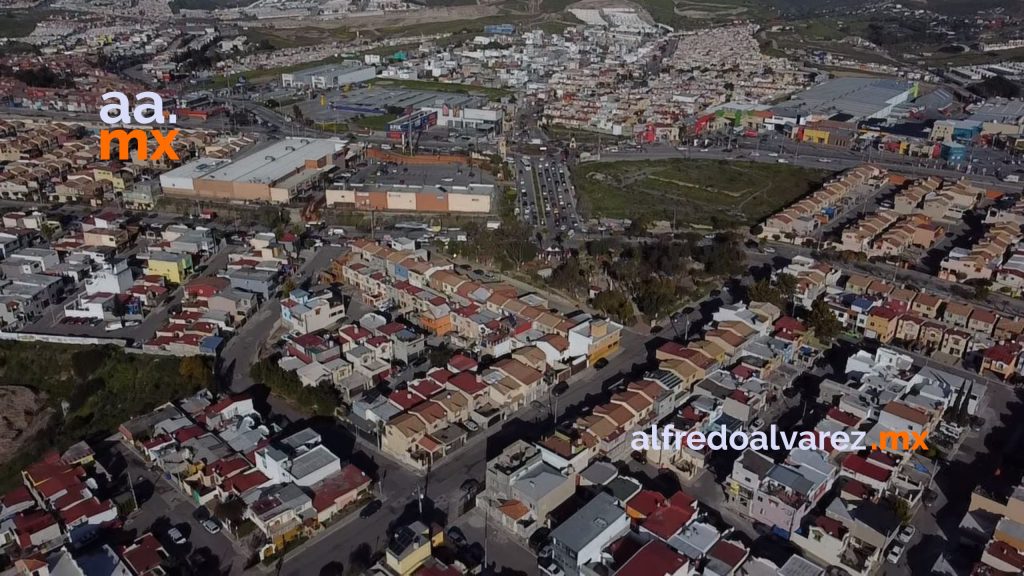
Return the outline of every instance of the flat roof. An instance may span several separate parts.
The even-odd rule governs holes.
[[[831,114],[845,113],[855,117],[869,117],[890,105],[890,101],[913,88],[913,83],[899,80],[862,78],[836,78],[811,87],[805,91],[796,95],[781,106],[787,108],[793,107],[805,113]]]
[[[490,195],[494,189],[494,180],[490,173],[476,166],[470,167],[458,164],[442,165],[400,165],[388,163],[382,163],[363,168],[346,181],[340,182],[333,186],[358,191],[384,191],[433,192]]]
[[[229,163],[228,159],[218,159],[202,157],[189,161],[181,166],[162,174],[163,177],[170,178],[177,178],[194,179],[199,178],[215,170],[220,166]]]
[[[982,103],[970,111],[969,119],[974,121],[987,122],[1019,124],[1024,118],[1024,101],[1018,100],[995,99]]]
[[[553,540],[557,540],[568,548],[577,552],[606,530],[613,523],[625,515],[623,509],[618,507],[617,501],[611,496],[605,493],[599,493],[589,502],[553,531],[551,535]]]
[[[447,104],[451,108],[484,108],[487,104],[489,99],[480,96],[450,92],[445,92],[383,86],[384,80],[380,80],[377,85],[329,95],[330,104],[382,109],[393,107],[405,109],[409,108],[416,109],[423,107],[440,108]]]
[[[342,62],[316,66],[282,74],[284,76],[289,76],[294,79],[297,78],[308,78],[314,76],[324,76],[344,74],[358,70],[367,69],[372,67],[355,60],[347,60]]]
[[[286,138],[275,142],[270,145],[229,162],[195,178],[207,180],[230,181],[271,185],[291,176],[297,169],[301,171],[307,160],[316,160],[332,155],[343,148],[341,140],[327,139],[295,138]]]

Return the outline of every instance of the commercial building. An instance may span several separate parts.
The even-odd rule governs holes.
[[[832,119],[842,121],[855,121],[873,118],[884,118],[889,116],[895,107],[916,97],[918,92],[918,84],[900,80],[865,78],[835,78],[812,87],[779,106],[779,110],[775,110],[777,118],[794,116],[814,120]]]
[[[314,67],[288,73],[282,73],[281,78],[282,86],[286,88],[302,88],[323,89],[336,88],[352,84],[369,81],[376,77],[376,71],[374,67],[366,66],[356,61],[346,61],[339,64],[331,64]]]
[[[161,175],[160,181],[165,193],[171,196],[227,201],[286,203],[296,194],[313,186],[320,177],[334,168],[336,161],[346,148],[340,141],[331,139],[286,138],[275,142],[269,146],[229,161],[201,158]]]
[[[455,212],[485,214],[491,211],[494,182],[490,174],[478,167],[458,165],[400,165],[388,162],[384,162],[362,169],[347,180],[336,182],[326,190],[326,201],[328,206],[340,204],[350,206],[360,210],[380,210],[414,212]]]

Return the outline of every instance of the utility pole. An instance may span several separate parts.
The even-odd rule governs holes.
[[[134,507],[134,510],[138,510],[139,508],[138,502],[135,490],[131,472],[128,470],[128,480],[133,503]]]

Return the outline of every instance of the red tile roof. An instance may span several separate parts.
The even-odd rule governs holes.
[[[658,540],[652,540],[645,545],[619,569],[615,576],[668,576],[676,573],[688,563],[687,558],[677,553],[666,544]]]
[[[229,492],[233,491],[239,494],[242,494],[269,481],[269,479],[260,470],[253,470],[250,472],[242,473],[234,476],[223,482],[222,486],[225,491]]]
[[[352,464],[348,464],[338,472],[330,476],[311,487],[314,494],[312,505],[319,512],[328,508],[341,498],[361,489],[369,484],[371,480],[361,469]]]
[[[663,539],[667,540],[677,533],[688,524],[696,512],[695,506],[685,506],[687,498],[682,498],[679,506],[674,503],[659,508],[642,523],[643,528]],[[689,503],[692,504],[693,500],[689,498]]]
[[[888,482],[892,472],[869,462],[863,458],[855,454],[851,454],[846,457],[842,464],[843,469],[853,472],[879,482]]]
[[[657,509],[665,505],[666,501],[663,495],[657,492],[649,490],[643,490],[628,501],[627,507],[632,509],[644,517],[650,516]]]
[[[846,412],[833,407],[828,410],[827,417],[830,419],[850,427],[857,426],[861,421],[861,419],[855,415]]]
[[[748,555],[748,551],[744,548],[732,542],[725,540],[719,540],[710,550],[708,555],[717,559],[723,562],[730,567],[735,568],[739,566]]]
[[[460,372],[448,380],[448,384],[472,396],[477,394],[487,389],[487,385],[480,381],[475,373],[467,372]]]
[[[459,372],[475,370],[478,364],[475,360],[459,353],[449,358],[448,367],[454,371]]]
[[[1005,563],[1015,567],[1019,573],[1024,571],[1024,553],[1016,549],[1005,542],[998,540],[993,540],[987,545],[986,550],[988,554]]]
[[[146,533],[122,551],[121,556],[134,574],[145,574],[160,566],[166,553],[152,533]]]
[[[0,503],[6,508],[10,508],[22,504],[30,503],[34,502],[34,499],[26,486],[19,486],[0,497]]]
[[[425,398],[414,391],[414,390],[409,389],[405,390],[397,390],[391,393],[388,397],[388,399],[402,409],[407,410],[419,404],[425,400]]]

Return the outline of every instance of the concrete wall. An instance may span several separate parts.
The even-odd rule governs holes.
[[[386,192],[387,204],[387,209],[391,210],[408,211],[416,211],[416,193],[412,192]]]
[[[491,211],[491,199],[490,195],[450,193],[448,196],[448,210],[452,212],[463,212],[486,213]]]

